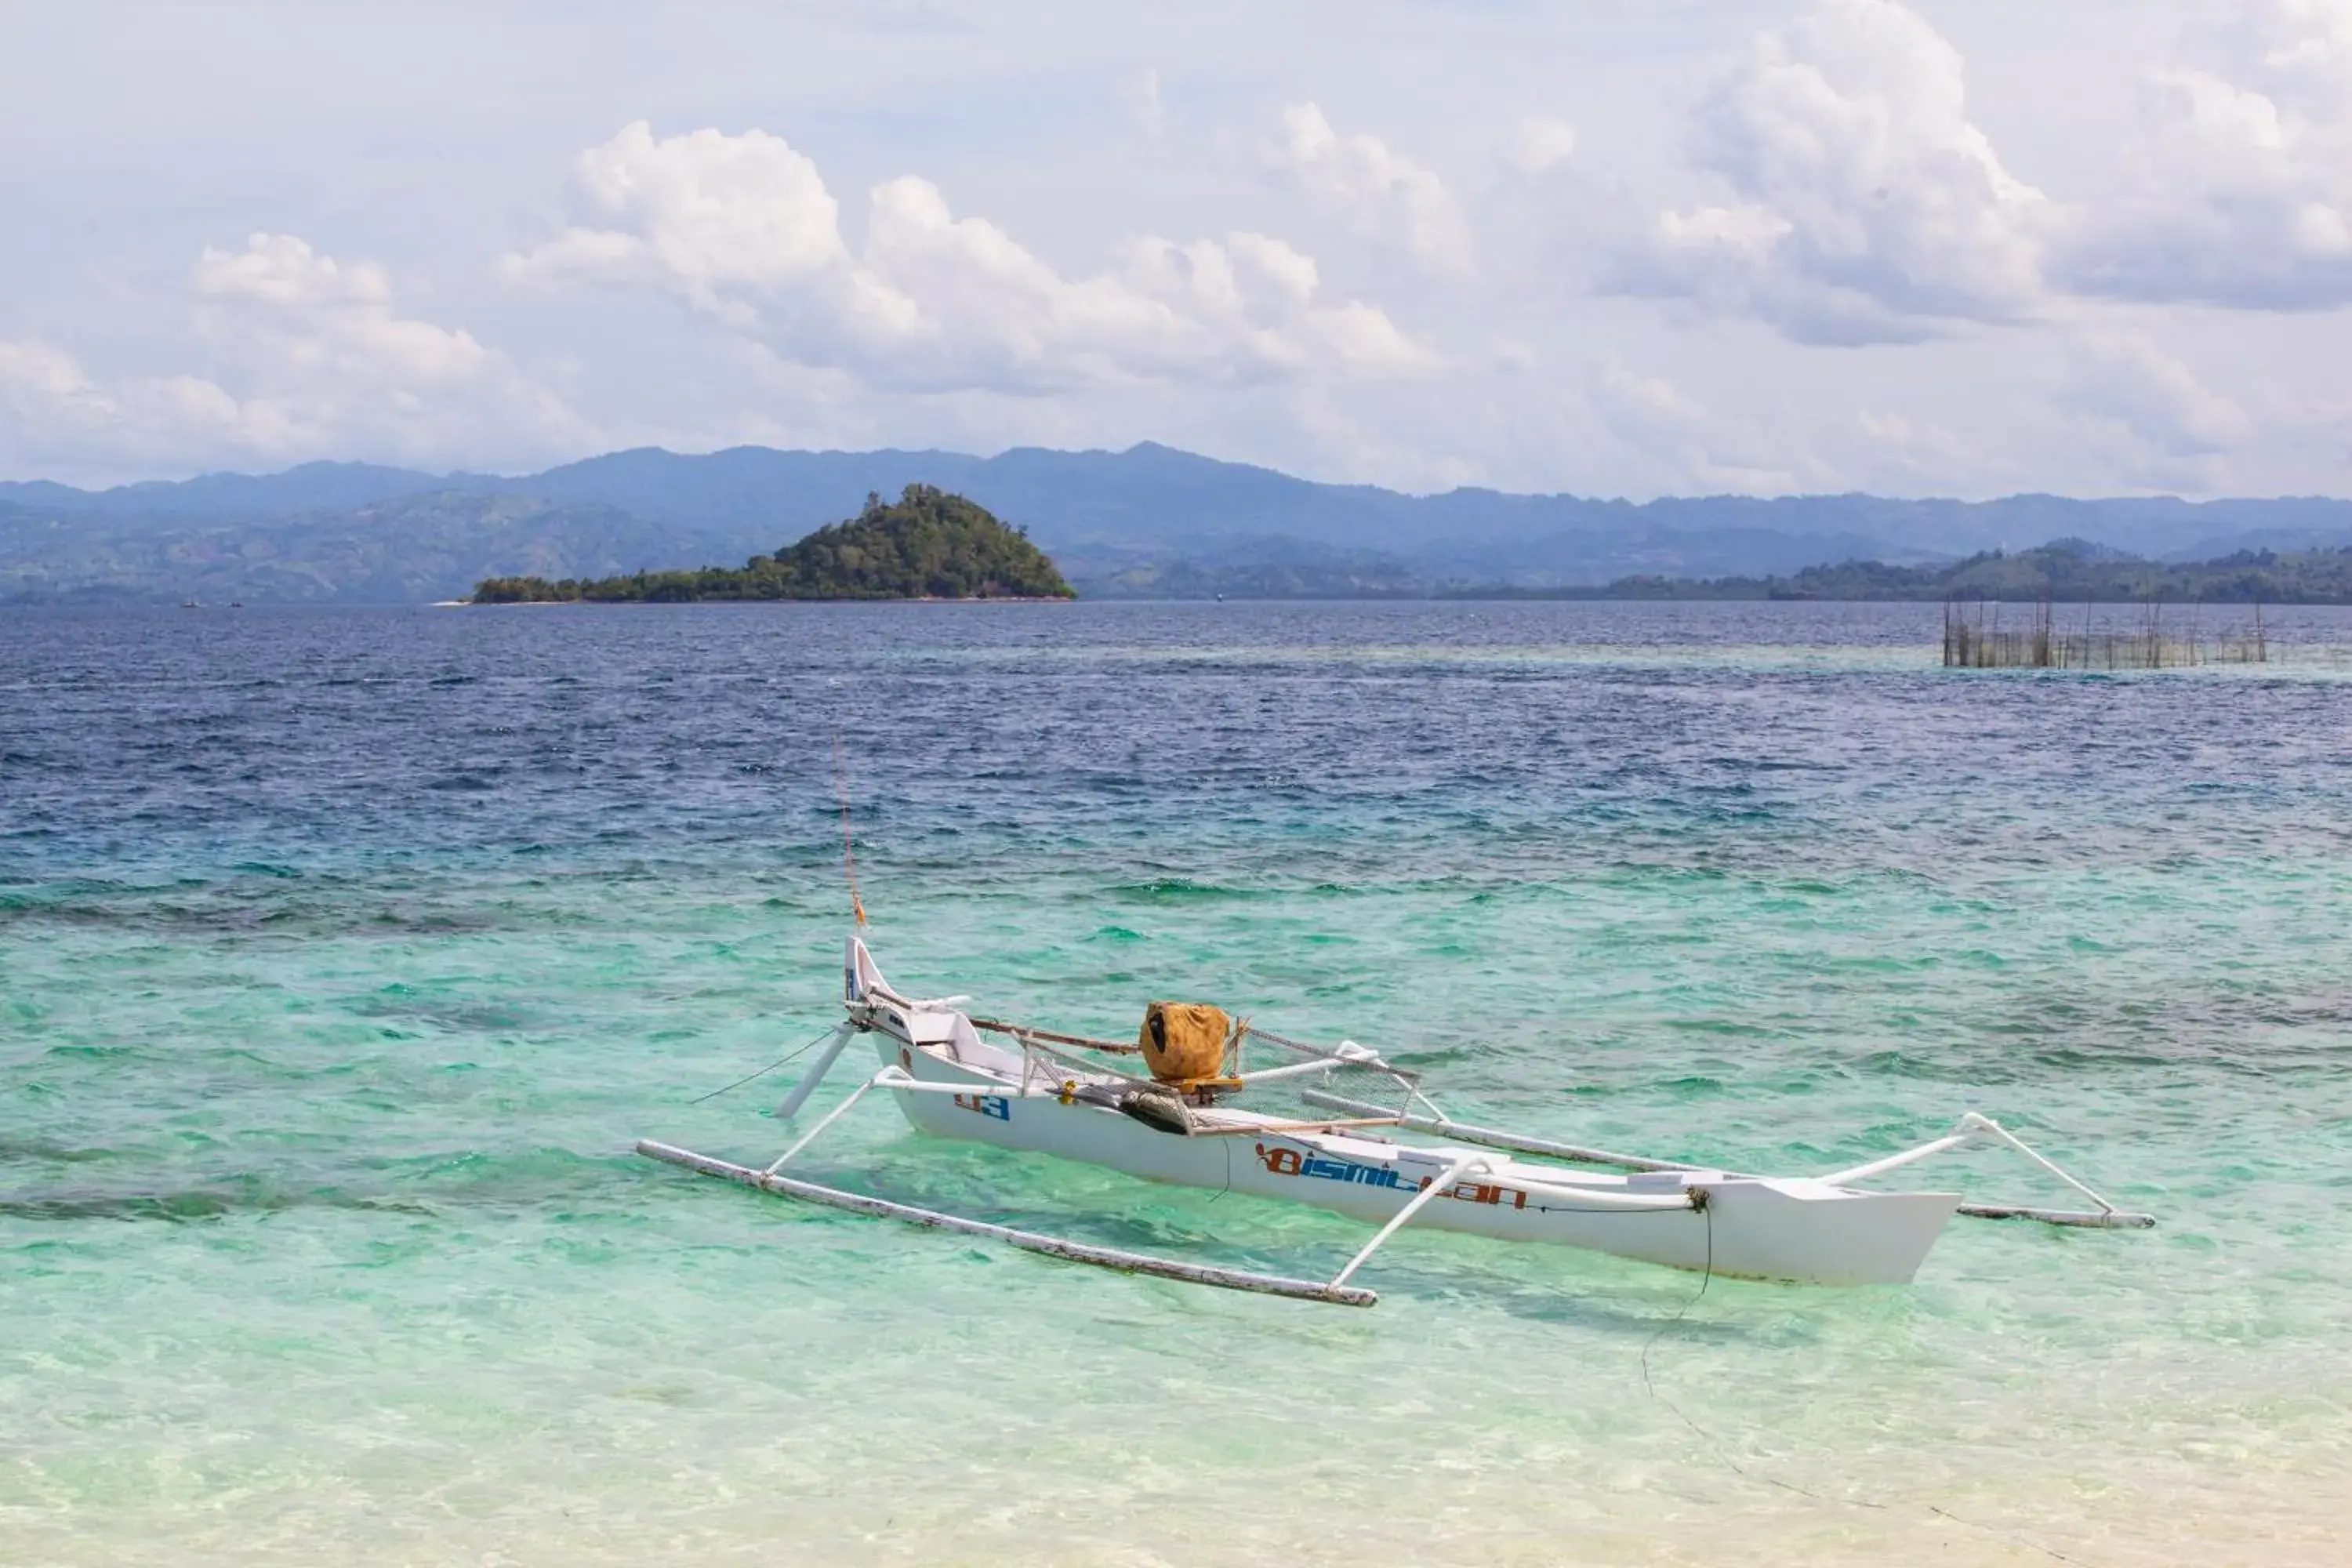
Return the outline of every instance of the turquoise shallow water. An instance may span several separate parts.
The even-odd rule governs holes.
[[[2352,1186],[2352,708],[2340,612],[2301,612],[2286,665],[2107,679],[1933,669],[1933,605],[1078,605],[0,617],[0,1562],[1557,1563],[2336,1563],[2352,1502],[2352,1259],[2332,1207]],[[897,980],[1082,1029],[1126,1033],[1148,994],[1210,995],[1284,1028],[1386,1044],[1469,1118],[1751,1168],[1831,1169],[1935,1133],[1968,1107],[1996,1115],[2162,1227],[2122,1236],[1956,1223],[1910,1289],[1832,1292],[1696,1278],[1576,1253],[1408,1235],[1370,1270],[1383,1304],[1358,1313],[1131,1279],[768,1200],[630,1157],[636,1136],[772,1158],[787,1072],[694,1104],[827,1026],[844,917],[832,739],[844,742],[874,943]],[[915,1138],[881,1105],[819,1145],[812,1169],[844,1184],[1108,1242],[1306,1273],[1337,1268],[1364,1233],[1331,1216]],[[2055,1198],[2016,1158],[1986,1150],[1947,1166],[1975,1196]]]

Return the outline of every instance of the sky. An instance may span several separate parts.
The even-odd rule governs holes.
[[[2352,495],[2352,0],[1490,0],[1158,5],[917,0],[671,5],[0,1],[0,476],[93,485],[335,458],[517,473],[619,447],[1122,447],[1145,439],[1333,481],[1589,493]]]

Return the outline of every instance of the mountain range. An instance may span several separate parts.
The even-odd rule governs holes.
[[[486,576],[581,577],[740,563],[861,510],[868,496],[924,483],[965,495],[1027,531],[1085,596],[1340,596],[1602,584],[1623,576],[1767,577],[1854,560],[1923,565],[2064,538],[2166,561],[2352,544],[2352,501],[2323,498],[2190,501],[2167,497],[2084,500],[2030,494],[1979,502],[1861,495],[1671,498],[1644,502],[1463,489],[1429,496],[1314,481],[1145,443],[1120,452],[1016,448],[989,458],[940,451],[806,452],[745,447],[699,456],[636,448],[516,477],[317,461],[269,475],[217,474],[89,491],[47,481],[0,482],[0,601],[239,599],[250,602],[410,603],[459,597]]]

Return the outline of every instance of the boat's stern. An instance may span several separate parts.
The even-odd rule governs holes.
[[[845,940],[843,1001],[845,1006],[855,1006],[866,1002],[877,993],[887,993],[890,989],[862,938],[853,933]]]

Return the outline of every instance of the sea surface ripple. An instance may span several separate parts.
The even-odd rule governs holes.
[[[2336,1563],[2352,1502],[2352,1256],[2328,1205],[2352,1192],[2352,617],[2277,611],[2280,664],[2115,676],[1939,669],[1932,605],[1091,605],[0,613],[0,1563]],[[1747,1169],[1832,1170],[1990,1112],[2160,1228],[2113,1235],[1956,1222],[1909,1289],[1835,1291],[1699,1278],[1573,1252],[1408,1233],[1369,1270],[1383,1303],[1360,1314],[1115,1276],[768,1200],[633,1158],[640,1135],[765,1163],[791,1069],[703,1100],[829,1026],[845,921],[843,801],[876,949],[901,984],[1090,1032],[1128,1034],[1148,996],[1203,996],[1294,1033],[1366,1039],[1419,1067],[1462,1117]],[[812,1152],[818,1179],[1094,1240],[1309,1274],[1337,1268],[1363,1233],[1334,1216],[920,1138],[876,1104]],[[2063,1197],[2023,1161],[1987,1149],[1943,1167],[1975,1199]]]

